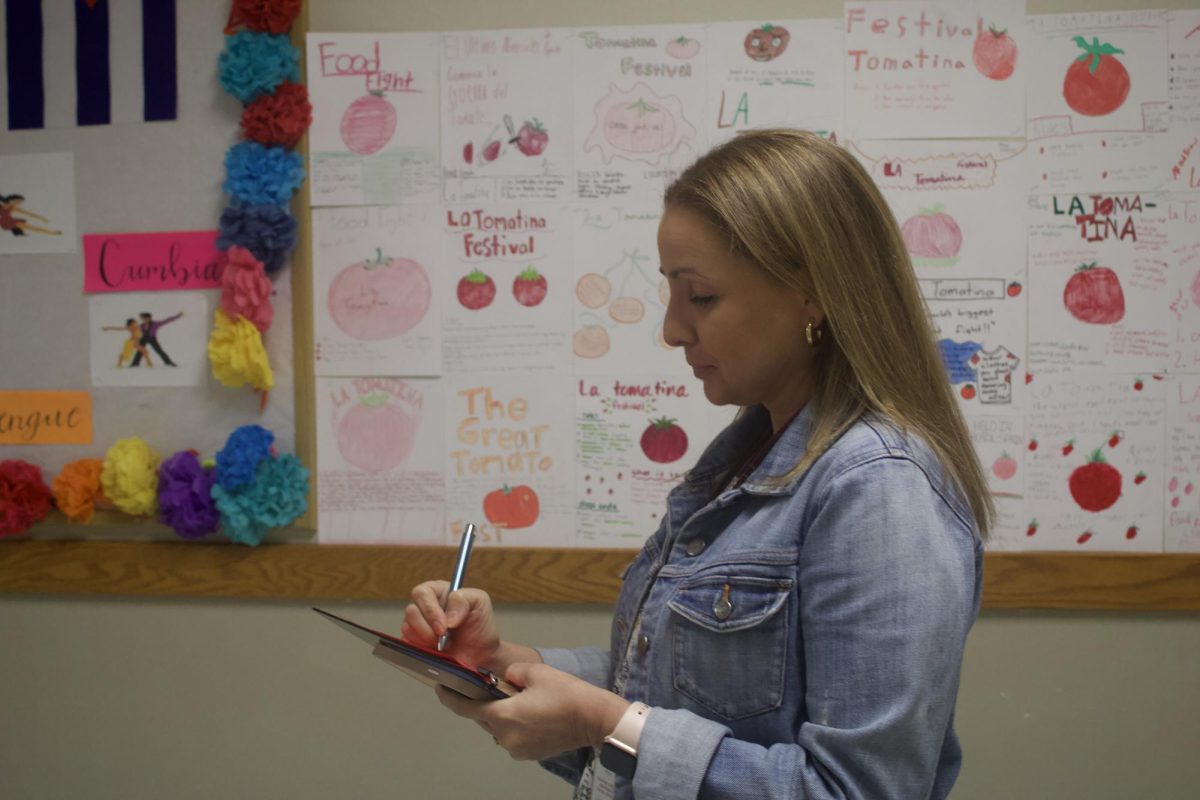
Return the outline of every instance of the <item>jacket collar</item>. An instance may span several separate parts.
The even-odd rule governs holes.
[[[720,433],[687,476],[688,482],[705,484],[737,467],[736,461],[745,456],[745,441],[761,441],[770,434],[770,416],[765,408],[759,405],[746,408]],[[737,490],[756,494],[780,495],[793,493],[802,476],[797,476],[784,483],[772,479],[785,474],[797,464],[805,452],[811,426],[812,406],[811,401],[794,418],[759,465]]]

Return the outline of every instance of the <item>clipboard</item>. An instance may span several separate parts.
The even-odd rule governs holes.
[[[469,698],[479,700],[502,699],[515,694],[520,690],[483,667],[470,667],[443,653],[411,643],[385,633],[371,629],[318,608],[313,607],[315,611],[355,636],[373,646],[373,655],[429,686],[444,686]]]

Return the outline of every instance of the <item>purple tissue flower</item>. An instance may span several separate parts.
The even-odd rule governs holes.
[[[182,539],[200,539],[219,528],[220,516],[211,494],[215,479],[211,470],[204,469],[194,451],[181,451],[162,462],[159,468],[159,482],[158,495],[160,520],[173,529]]]

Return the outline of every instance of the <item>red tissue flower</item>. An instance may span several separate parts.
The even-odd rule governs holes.
[[[246,318],[261,332],[265,332],[271,325],[273,318],[273,308],[271,302],[272,284],[266,276],[262,262],[258,261],[249,250],[234,244],[220,257],[222,288],[220,306],[230,320],[235,321],[239,315]]]
[[[44,482],[40,467],[25,461],[15,460],[0,461],[0,537],[23,533],[34,523],[46,516],[52,506],[52,492]]]
[[[288,32],[300,10],[302,0],[233,0],[231,11],[224,30],[225,34],[232,34],[240,24],[253,31],[280,34]]]
[[[268,146],[279,145],[291,150],[295,147],[312,122],[312,108],[304,85],[283,81],[272,94],[261,95],[244,109],[240,123],[245,138]]]

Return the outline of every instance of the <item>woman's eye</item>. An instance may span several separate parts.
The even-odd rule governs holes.
[[[711,295],[694,295],[689,298],[691,303],[701,306],[705,306],[710,304],[715,300],[715,296]]]

